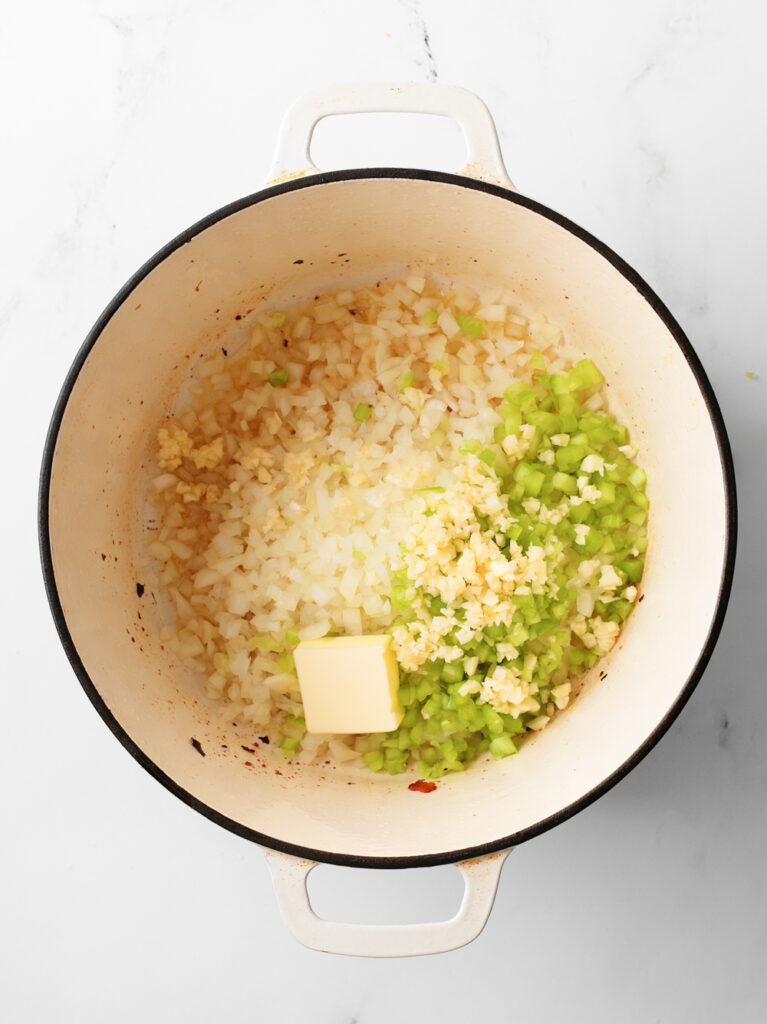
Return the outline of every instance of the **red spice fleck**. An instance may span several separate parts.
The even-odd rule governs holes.
[[[135,310],[136,310],[140,309],[142,304],[140,302],[139,304],[135,306]]]
[[[420,779],[408,785],[408,789],[415,792],[426,793],[430,793],[436,790],[437,787],[435,782]]]
[[[202,285],[202,280],[200,280],[195,287],[195,291],[198,292],[199,292],[200,288],[201,283]]]
[[[248,761],[243,762],[246,766],[253,767],[253,766],[252,762]]]
[[[282,774],[281,770],[275,769],[275,775],[281,776]]]

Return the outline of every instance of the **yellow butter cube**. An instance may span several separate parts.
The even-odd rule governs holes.
[[[399,673],[390,635],[371,635],[326,638],[302,642],[295,648],[294,657],[304,708],[307,731],[322,733],[355,733],[384,732],[396,729],[405,714],[398,701]]]

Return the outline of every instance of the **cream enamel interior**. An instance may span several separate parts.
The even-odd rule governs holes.
[[[643,297],[604,257],[563,227],[524,206],[458,184],[414,178],[365,178],[316,183],[258,202],[214,224],[177,249],[144,278],[110,319],[78,375],[63,416],[52,467],[49,529],[56,585],[73,643],[100,696],[124,731],[165,774],[208,807],[268,838],[331,856],[418,857],[481,846],[536,825],[591,791],[629,759],[667,714],[695,668],[715,615],[726,549],[726,493],[715,432],[695,377],[671,334]],[[399,276],[412,266],[442,278],[501,283],[529,310],[540,310],[563,327],[570,341],[591,355],[605,372],[613,401],[640,446],[652,504],[644,596],[610,657],[605,680],[590,679],[573,705],[512,759],[484,764],[445,780],[429,798],[407,791],[408,776],[391,778],[326,766],[295,769],[263,745],[251,756],[252,731],[217,724],[217,710],[156,639],[157,612],[151,587],[138,599],[141,511],[137,496],[142,466],[159,419],[190,372],[191,363],[252,309],[282,306],[330,288]],[[190,743],[191,736],[201,743],[205,758]]]

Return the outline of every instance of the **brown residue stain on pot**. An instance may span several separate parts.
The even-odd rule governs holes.
[[[285,182],[306,176],[309,172],[306,170],[302,170],[298,171],[284,171],[278,176],[268,181],[266,186]]]
[[[415,792],[423,793],[427,794],[433,792],[438,788],[435,782],[420,779],[408,785],[408,790]]]

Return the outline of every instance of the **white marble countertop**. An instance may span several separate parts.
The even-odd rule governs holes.
[[[1,42],[4,232],[0,313],[4,392],[1,410],[4,459],[3,708],[0,750],[4,821],[0,855],[0,1019],[19,1022],[254,1021],[353,1024],[480,1019],[633,1024],[765,1020],[767,993],[767,707],[765,603],[767,596],[767,340],[764,308],[767,236],[764,36],[767,10],[757,1],[668,0],[523,3],[519,0],[384,0],[380,3],[138,0],[50,0],[6,9]],[[336,80],[411,80],[462,84],[483,96],[496,118],[510,175],[522,191],[570,216],[615,248],[655,287],[689,334],[720,398],[736,458],[741,515],[740,558],[730,611],[715,655],[688,708],[656,749],[621,785],[576,818],[515,851],[506,866],[494,912],[482,937],[462,951],[419,960],[363,961],[311,953],[296,944],[279,917],[264,859],[256,848],[195,815],[145,774],[110,735],[82,693],[56,638],[42,589],[35,540],[36,477],[48,419],[66,369],[99,311],[143,260],[201,215],[259,187],[267,172],[280,117],[289,101],[308,87]],[[457,872],[451,867],[399,874],[320,867],[313,890],[320,911],[385,920],[447,915],[458,899]],[[316,140],[322,165],[417,164],[450,168],[461,163],[455,133],[368,124],[352,135],[338,121]]]

